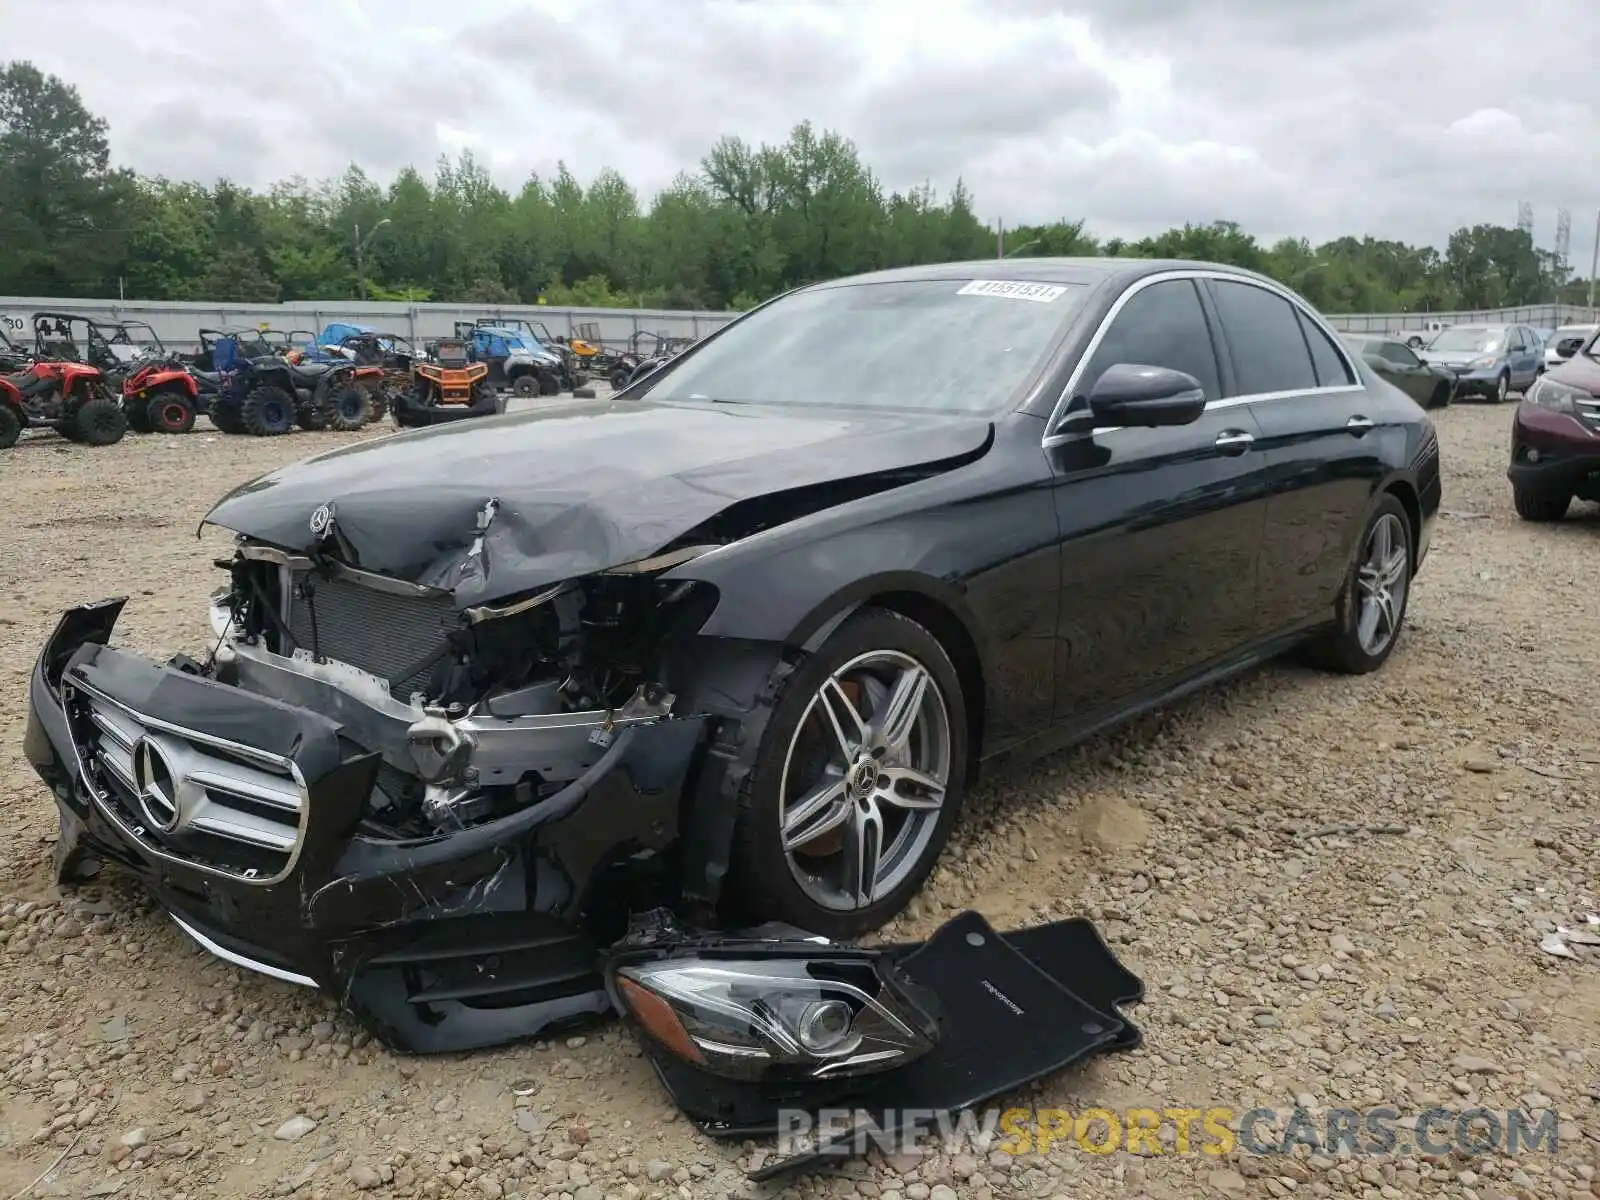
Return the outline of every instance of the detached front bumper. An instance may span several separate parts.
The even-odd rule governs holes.
[[[353,724],[208,678],[192,667],[163,666],[106,645],[124,602],[112,600],[67,611],[46,644],[30,678],[25,754],[55,795],[61,827],[56,866],[63,879],[87,856],[97,855],[137,875],[191,938],[227,961],[336,996],[387,1044],[413,1052],[457,1051],[524,1038],[610,1010],[596,951],[626,928],[628,910],[658,902],[665,886],[664,854],[677,840],[681,790],[704,733],[703,721],[668,717],[621,728],[595,763],[565,788],[506,817],[426,838],[395,840],[366,819],[384,757],[353,740]]]

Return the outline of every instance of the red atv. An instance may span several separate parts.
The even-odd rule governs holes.
[[[95,446],[111,445],[121,440],[129,426],[119,401],[109,394],[103,371],[85,364],[43,360],[16,374],[0,375],[0,450],[14,445],[24,427],[52,427],[69,440]]]
[[[130,427],[136,432],[182,434],[192,430],[197,415],[205,411],[196,380],[183,365],[165,355],[159,355],[141,362],[136,362],[124,380],[122,388],[122,408]]]

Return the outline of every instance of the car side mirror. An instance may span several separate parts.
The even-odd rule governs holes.
[[[1575,356],[1583,341],[1582,337],[1574,337],[1561,340],[1556,346],[1556,353],[1559,358],[1569,359]]]
[[[1201,384],[1193,376],[1172,369],[1147,365],[1118,363],[1104,371],[1089,394],[1089,407],[1097,426],[1136,427],[1181,426],[1197,421],[1205,410],[1206,398]]]

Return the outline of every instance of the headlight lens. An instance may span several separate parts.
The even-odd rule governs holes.
[[[937,1038],[937,1022],[918,1007],[902,984],[883,971],[874,958],[820,952],[816,956],[731,959],[689,957],[618,966],[615,977],[616,993],[630,1014],[657,1043],[680,1059],[718,1075],[745,1080],[823,1079],[870,1074],[900,1067],[932,1050]]]
[[[1589,393],[1568,384],[1553,380],[1546,376],[1540,376],[1524,396],[1528,402],[1555,412],[1577,416],[1577,400],[1591,398]]]
[[[1487,369],[1492,367],[1496,364],[1497,360],[1494,356],[1484,356],[1473,360],[1468,364],[1469,368],[1476,370]]]

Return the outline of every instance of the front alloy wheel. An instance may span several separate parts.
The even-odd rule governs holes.
[[[947,840],[959,807],[967,764],[967,717],[960,679],[943,646],[926,628],[895,612],[866,608],[850,618],[794,670],[775,702],[741,796],[733,869],[737,889],[755,917],[786,922],[831,938],[851,938],[879,926],[902,910],[927,876]]]
[[[831,673],[814,695],[790,742],[783,772],[781,827],[786,860],[796,882],[817,904],[837,912],[868,908],[894,891],[920,863],[937,826],[950,775],[950,722],[942,693],[928,671],[910,656],[896,651],[877,651],[858,656]]]

